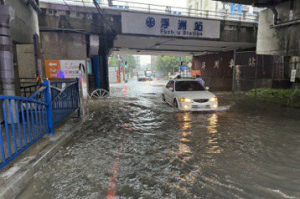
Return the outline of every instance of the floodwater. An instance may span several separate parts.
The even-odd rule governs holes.
[[[211,198],[300,198],[300,110],[280,107],[226,94],[220,94],[220,102],[222,111],[210,113],[179,112],[161,101],[162,83],[157,81],[149,82],[137,82],[133,80],[126,84],[112,85],[112,98],[91,102],[91,116],[82,126],[70,142],[60,149],[57,155],[50,160],[35,176],[33,180],[18,198],[26,199],[101,198],[144,199],[157,198],[188,199]]]

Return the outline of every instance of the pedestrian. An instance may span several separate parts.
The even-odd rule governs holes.
[[[196,80],[204,87],[205,83],[204,81],[198,73],[196,76]]]

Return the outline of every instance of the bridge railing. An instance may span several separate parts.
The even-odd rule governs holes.
[[[219,11],[215,11],[195,9],[171,6],[166,6],[144,3],[127,1],[119,0],[112,0],[113,6],[109,6],[108,1],[98,1],[99,6],[103,8],[122,11],[136,11],[148,13],[169,15],[174,16],[184,16],[201,18],[222,20],[235,21],[251,22],[256,23],[258,22],[258,13],[253,13],[247,12],[237,13],[239,12],[232,13],[226,9],[220,9]],[[53,4],[62,4],[70,7],[73,6],[77,6],[82,7],[91,8],[95,7],[92,0],[89,1],[85,0],[84,1],[80,0],[39,0],[42,2]]]
[[[118,0],[113,0],[113,7],[110,7],[112,9],[125,10],[123,11],[129,10],[140,11],[148,13],[156,13],[169,15],[176,16],[183,16],[212,19],[225,20],[239,21],[252,22],[258,22],[258,14],[252,14],[248,12],[240,13],[234,12],[236,13],[230,13],[228,10],[224,9],[220,9],[219,11],[215,11],[195,9],[186,8],[171,6],[164,6],[151,4],[134,2]],[[99,3],[100,6],[109,7],[107,3]]]
[[[0,129],[0,170],[10,162],[17,157],[46,134],[53,134],[55,128],[59,126],[64,120],[74,112],[77,110],[80,115],[80,103],[78,79],[75,81],[57,82],[52,84],[47,80],[35,88],[36,92],[29,97],[7,96],[0,96],[0,115],[2,119]],[[51,85],[66,85],[61,89]]]

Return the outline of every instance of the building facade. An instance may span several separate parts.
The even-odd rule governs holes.
[[[209,0],[188,0],[187,3],[187,7],[191,10],[197,10],[208,11],[212,13],[214,12],[218,12],[227,13],[230,15],[256,15],[262,10],[261,8],[257,8],[249,5],[245,5],[230,3],[226,3],[217,1]]]

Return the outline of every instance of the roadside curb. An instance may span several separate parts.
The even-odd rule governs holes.
[[[63,132],[65,131],[60,132],[58,136],[53,135],[50,139],[51,144],[39,152],[35,160],[31,162],[23,168],[19,169],[16,173],[13,174],[0,185],[0,199],[9,199],[16,198],[20,193],[33,178],[33,177],[37,171],[57,153],[60,148],[70,140],[75,132],[79,130],[80,126],[83,122],[82,120],[80,123],[81,124],[73,125],[68,132]]]

